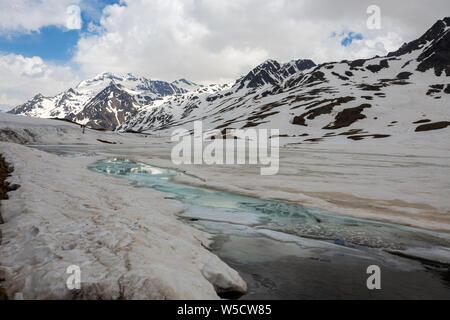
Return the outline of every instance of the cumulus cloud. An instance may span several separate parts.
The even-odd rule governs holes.
[[[69,78],[89,76],[105,71],[125,73],[130,72],[156,79],[173,80],[183,77],[200,83],[221,82],[231,82],[268,58],[284,62],[294,59],[309,58],[318,63],[383,55],[398,48],[405,42],[417,38],[449,10],[448,0],[434,0],[432,5],[421,0],[403,1],[379,0],[349,0],[343,1],[321,0],[122,0],[119,4],[109,5],[102,9],[101,0],[0,0],[0,32],[32,32],[48,25],[66,26],[67,6],[75,4],[80,5],[84,16],[92,16],[74,51],[73,63],[80,67],[78,72],[66,66],[55,66],[36,58],[26,58],[16,55],[0,58],[14,60],[8,67],[0,63],[0,98],[4,101],[17,101],[38,92],[56,92],[55,88],[66,89],[71,82]],[[367,28],[367,7],[374,4],[381,8],[381,30],[371,30]],[[358,36],[342,45],[345,37],[350,32]],[[331,37],[332,33],[345,36]]]
[[[81,28],[80,14],[75,10],[80,2],[80,0],[45,0],[41,1],[31,0],[0,0],[0,35],[15,33],[23,33],[38,32],[42,27],[54,25],[64,28]]]
[[[102,32],[82,38],[78,44],[78,49],[75,59],[86,72],[100,72],[106,70],[116,72],[133,72],[163,79],[173,79],[190,75],[195,76],[196,80],[211,81],[222,77],[229,78],[243,71],[256,61],[262,61],[270,56],[262,45],[255,45],[241,41],[233,42],[220,38],[222,31],[217,29],[221,27],[222,21],[217,25],[208,23],[196,15],[201,14],[198,9],[211,11],[216,8],[198,1],[144,1],[139,0],[130,2],[125,6],[114,5],[104,9],[104,15],[100,22]],[[233,6],[225,4],[221,2],[222,10],[228,11],[233,10]],[[219,18],[221,12],[209,12]]]
[[[420,0],[406,6],[397,2],[382,0],[377,2],[381,9],[382,25],[381,30],[368,30],[366,24],[368,17],[366,10],[372,1],[359,0],[337,1],[313,0],[145,0],[131,0],[105,8],[96,33],[84,37],[79,41],[75,60],[85,72],[100,72],[106,70],[116,72],[132,72],[166,80],[184,77],[200,82],[232,80],[269,57],[282,61],[300,58],[310,58],[317,62],[361,58],[384,54],[399,47],[402,43],[418,36],[440,18],[447,1],[436,0],[431,7]],[[342,39],[330,37],[333,32],[339,34],[344,31],[362,35],[343,46]]]
[[[28,58],[21,55],[11,54],[0,55],[0,105],[5,109],[19,104],[39,93],[46,95],[53,95],[67,89],[80,81],[79,76],[75,74],[70,66],[58,66],[46,63],[39,57],[34,57]]]

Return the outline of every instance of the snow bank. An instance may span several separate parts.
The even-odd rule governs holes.
[[[208,235],[177,220],[174,214],[183,210],[177,202],[163,199],[163,195],[153,190],[133,188],[126,181],[91,172],[85,168],[96,158],[65,158],[16,144],[0,142],[0,152],[15,169],[10,181],[21,185],[18,190],[10,193],[10,200],[2,201],[2,214],[6,224],[0,225],[3,236],[3,242],[0,247],[0,278],[6,279],[2,284],[10,298],[45,299],[218,299],[217,292],[231,291],[246,292],[246,284],[238,274],[205,248],[210,242]],[[71,264],[81,267],[81,290],[71,291],[66,288],[67,277],[66,270]],[[45,136],[45,129],[29,128]]]
[[[61,120],[43,119],[0,113],[0,141],[4,141],[25,144],[103,144],[99,140],[117,144],[128,143],[137,143],[144,144],[149,142],[145,135],[129,134],[125,133],[119,134],[112,132],[86,129],[84,135],[80,126],[76,124]]]

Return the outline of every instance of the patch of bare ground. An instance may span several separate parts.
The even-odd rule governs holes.
[[[443,129],[449,126],[450,126],[450,122],[448,121],[442,121],[440,122],[430,123],[422,125],[416,128],[415,132],[420,132],[436,130]]]
[[[344,81],[348,81],[349,79],[350,78],[341,75],[335,72],[331,72],[331,74],[335,76],[341,80]]]
[[[244,129],[258,126],[262,124],[267,123],[267,121],[265,122],[255,122],[249,121],[240,129]]]
[[[367,135],[357,135],[346,137],[349,139],[356,141],[365,140],[363,139],[368,138],[370,137],[374,139],[379,139],[386,138],[390,137],[390,135],[384,134],[375,134],[371,135],[369,134]]]
[[[102,143],[109,144],[117,144],[117,142],[112,142],[104,140],[98,139],[96,140]]]
[[[280,138],[285,138],[294,137],[287,134],[282,134],[280,135],[274,135],[269,137],[269,139]]]
[[[340,133],[339,135],[343,136],[348,135],[355,135],[357,134],[368,133],[366,132],[362,129],[352,129],[350,130],[349,130],[345,132]]]
[[[8,192],[15,190],[20,186],[14,185],[9,184],[6,180],[10,175],[13,170],[11,166],[6,163],[4,158],[0,155],[0,224],[4,223],[1,213],[1,200],[8,200]],[[8,298],[5,290],[1,286],[1,282],[5,280],[0,278],[0,300],[7,300]],[[0,229],[0,246],[2,242],[2,234]]]
[[[311,120],[321,115],[331,113],[334,107],[353,101],[356,98],[348,96],[349,97],[342,97],[336,98],[331,100],[331,102],[325,105],[308,111],[298,116],[294,117],[292,124],[306,126],[306,119]],[[326,103],[330,101],[330,100],[324,100],[320,103]]]
[[[413,123],[414,124],[419,124],[428,123],[432,121],[428,119],[422,119],[424,120],[419,120]]]
[[[358,88],[364,91],[380,91],[380,89],[384,86],[382,85],[372,85],[363,83],[357,86]]]
[[[274,112],[264,113],[254,114],[248,117],[247,120],[250,121],[258,120],[262,120],[266,118],[277,114],[281,112],[278,111],[272,111]]]
[[[323,138],[313,138],[304,140],[306,142],[312,142],[314,143],[323,141]]]
[[[427,91],[426,95],[431,96],[441,93],[442,90],[444,90],[444,84],[435,84],[437,85],[432,85],[428,86],[431,88]]]
[[[363,104],[357,107],[349,108],[345,109],[337,114],[334,122],[329,124],[322,129],[332,130],[350,126],[357,121],[367,117],[361,112],[366,108],[370,108],[372,106],[369,104]]]

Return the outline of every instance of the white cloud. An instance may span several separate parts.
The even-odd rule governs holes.
[[[44,0],[40,1],[32,0],[0,0],[0,34],[23,33],[28,33],[33,31],[38,32],[42,27],[54,25],[65,29],[68,23],[78,22],[78,27],[80,21],[73,15],[73,11],[67,11],[71,5],[78,5],[81,0]]]
[[[13,108],[15,106],[24,101],[21,101],[19,100],[14,98],[10,98],[5,94],[1,93],[0,96],[0,112],[6,112]]]
[[[448,11],[448,0],[434,0],[432,5],[419,0],[409,1],[407,5],[389,0],[378,0],[376,4],[381,8],[381,30],[367,30],[367,6],[373,4],[371,0],[348,0],[344,1],[320,0],[124,0],[121,5],[110,5],[101,10],[100,0],[0,0],[0,34],[37,31],[44,26],[53,25],[65,28],[67,21],[67,6],[79,4],[84,14],[96,18],[88,26],[87,31],[78,42],[72,63],[78,64],[80,71],[75,71],[68,66],[58,66],[47,63],[38,57],[26,58],[19,55],[0,55],[0,104],[14,104],[29,98],[37,93],[54,94],[72,85],[81,78],[81,74],[92,75],[105,71],[126,73],[131,72],[152,78],[172,80],[184,77],[201,83],[233,81],[266,59],[272,58],[282,62],[300,58],[309,58],[318,63],[383,55],[398,48],[403,42],[415,39]],[[339,37],[329,37],[334,32],[340,34],[343,30],[363,34],[364,40],[354,40],[348,47],[341,46]]]
[[[80,81],[79,76],[74,73],[71,67],[67,66],[58,66],[46,63],[39,57],[34,57],[28,58],[21,55],[8,54],[6,55],[0,55],[0,105],[4,106],[14,106],[24,102],[38,93],[46,95],[53,95],[67,89]]]
[[[97,33],[86,36],[79,41],[75,60],[86,73],[95,73],[107,70],[114,72],[132,72],[155,78],[169,80],[184,77],[201,82],[217,81],[221,79],[233,80],[267,58],[272,58],[283,61],[299,58],[310,58],[317,62],[321,62],[360,58],[382,55],[397,48],[404,42],[419,36],[439,18],[446,1],[437,0],[433,7],[419,1],[407,6],[385,0],[377,1],[381,8],[382,30],[368,30],[366,24],[369,15],[365,11],[372,2],[363,0],[336,1],[302,0],[127,0],[122,6],[116,5],[105,8]],[[363,34],[364,40],[353,42],[349,47],[342,47],[338,39],[329,37],[331,33],[347,30]],[[427,12],[421,19],[416,16],[423,11]]]

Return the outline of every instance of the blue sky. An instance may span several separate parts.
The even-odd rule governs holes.
[[[38,32],[32,32],[31,34],[10,36],[4,36],[0,37],[0,52],[19,54],[28,57],[38,56],[45,60],[61,63],[69,61],[73,55],[73,49],[79,40],[80,34],[80,30],[73,30],[65,31],[58,27],[54,26],[50,26],[48,27],[43,27],[38,34]]]
[[[338,34],[337,32],[333,32],[330,37],[333,38],[338,38],[342,47],[347,47],[351,45],[354,39],[355,40],[363,40],[364,36],[360,33],[356,33],[352,31],[343,31]]]
[[[82,36],[91,33],[88,29],[89,24],[99,25],[103,10],[107,5],[120,4],[120,0],[80,0],[79,5],[81,9],[82,27],[80,30],[68,30],[63,27],[53,25],[40,28],[39,31],[33,31],[26,33],[15,32],[10,33],[0,34],[0,53],[5,54],[10,53],[27,57],[32,57],[37,56],[48,62],[60,65],[69,64],[76,69],[79,67],[71,61],[76,51],[76,45]],[[338,31],[332,33],[331,37],[336,39],[342,47],[347,47],[351,45],[354,40],[363,40],[363,34],[350,31]]]
[[[364,37],[363,36],[361,33],[357,33],[353,32],[350,31],[345,34],[345,36],[341,41],[341,45],[345,47],[346,47],[352,44],[353,40],[363,40]]]
[[[25,34],[21,33],[16,33],[0,34],[0,52],[4,54],[10,53],[23,55],[25,57],[29,57],[38,56],[47,61],[59,64],[62,64],[70,62],[75,52],[76,45],[81,36],[86,33],[89,23],[98,24],[103,8],[108,5],[119,3],[119,0],[86,0],[81,2],[82,29],[78,30],[70,30],[57,26],[46,26],[41,28],[38,32],[34,31]]]

